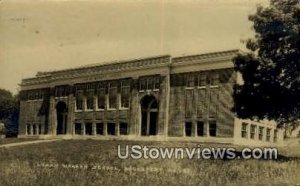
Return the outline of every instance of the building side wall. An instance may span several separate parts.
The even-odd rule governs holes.
[[[233,106],[233,100],[232,96],[233,90],[233,85],[236,80],[236,75],[233,69],[223,69],[221,70],[213,71],[209,74],[215,73],[219,73],[220,81],[218,86],[211,86],[208,84],[204,87],[186,87],[186,78],[190,73],[171,74],[171,79],[170,102],[169,128],[168,132],[169,136],[184,136],[185,130],[185,122],[192,122],[192,136],[197,136],[197,122],[204,122],[204,136],[208,136],[209,131],[209,127],[208,125],[209,121],[214,120],[216,121],[217,129],[217,137],[233,137],[234,129],[233,125],[234,121],[234,116],[231,110]],[[187,91],[192,91],[192,107],[191,105],[192,111],[191,115],[187,117],[187,108],[186,97]],[[211,107],[213,105],[215,105],[217,109],[215,116],[211,116],[210,112],[212,112]],[[199,104],[203,102],[203,113],[199,115]],[[217,92],[216,94],[212,94],[212,98],[209,97],[213,91]],[[195,74],[202,73],[206,73],[207,71],[200,71]]]

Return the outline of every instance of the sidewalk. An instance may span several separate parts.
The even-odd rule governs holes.
[[[48,140],[36,140],[32,141],[18,142],[6,144],[0,145],[0,148],[7,148],[16,146],[20,146],[33,144],[44,143],[56,141],[59,141],[63,139],[50,139]]]

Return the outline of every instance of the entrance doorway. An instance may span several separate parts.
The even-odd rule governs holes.
[[[141,101],[141,134],[142,136],[157,135],[157,131],[158,115],[158,103],[156,99],[153,95],[147,95],[143,97]]]
[[[67,120],[67,106],[65,102],[61,101],[59,102],[58,102],[56,106],[57,122],[56,134],[58,135],[62,134],[66,134],[66,132],[67,126],[66,128]]]

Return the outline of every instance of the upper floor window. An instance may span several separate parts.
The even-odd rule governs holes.
[[[106,91],[104,90],[107,90],[103,87],[99,88],[98,87],[97,96],[97,105],[98,109],[104,110],[105,109],[105,105],[106,101],[105,102],[106,98],[105,100]]]
[[[43,99],[44,95],[44,92],[41,90],[32,90],[28,92],[27,95],[27,99],[30,100],[36,100]]]
[[[122,108],[129,108],[130,92],[130,81],[126,80],[122,80],[124,81],[121,81],[121,105],[120,103],[121,107]]]
[[[270,141],[271,131],[272,130],[268,128],[266,132],[266,141]]]
[[[158,76],[152,76],[150,77],[144,77],[140,78],[139,82],[140,86],[139,85],[141,91],[146,90],[153,90],[153,89],[155,90],[159,89],[160,85],[160,77]]]
[[[246,123],[242,123],[241,133],[241,137],[243,138],[247,138],[248,131],[247,130],[248,124]]]
[[[275,129],[274,131],[273,142],[277,142],[278,134],[278,130]]]
[[[110,84],[109,82],[108,93],[109,98],[108,100],[109,104],[108,102],[108,108],[111,109],[116,109],[117,107],[117,83],[115,82],[111,82]]]
[[[68,96],[69,91],[69,87],[67,86],[59,86],[55,88],[55,97],[64,97]]]
[[[94,91],[93,90],[89,90],[86,95],[86,108],[89,110],[93,110],[94,106]]]
[[[207,82],[207,75],[204,73],[200,73],[198,76],[198,80],[197,84],[198,82],[198,87],[205,87]]]
[[[186,87],[194,87],[194,75],[192,74],[187,74],[186,77]]]
[[[250,130],[250,137],[251,139],[255,139],[256,130],[256,126],[255,125],[251,125]]]
[[[76,110],[82,110],[83,108],[83,91],[80,91],[76,92]]]
[[[210,77],[210,84],[211,86],[215,86],[219,85],[219,74],[215,72],[211,74]]]
[[[264,127],[259,127],[259,140],[263,140],[263,137]]]

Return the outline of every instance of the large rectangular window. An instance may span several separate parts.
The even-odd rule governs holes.
[[[119,127],[120,131],[119,129],[120,135],[127,135],[128,133],[128,124],[127,123],[121,122],[119,125]]]
[[[194,79],[194,74],[187,74],[186,77],[186,86],[187,88],[191,88],[194,87],[195,80]]]
[[[210,84],[211,86],[215,86],[219,85],[219,73],[215,72],[214,72],[210,74]]]
[[[256,126],[255,125],[251,125],[250,128],[250,137],[251,139],[255,139],[256,131]]]
[[[81,129],[82,131],[81,123],[75,123],[75,135],[81,135],[82,134]]]
[[[273,142],[276,143],[277,142],[278,134],[278,130],[275,129],[274,131]]]
[[[207,83],[207,74],[205,73],[200,73],[198,76],[198,83],[197,81],[198,85],[197,83],[198,87],[205,87]]]
[[[93,127],[92,123],[85,123],[85,134],[88,135],[93,135]]]
[[[116,134],[115,131],[115,123],[107,123],[107,134],[110,135],[115,135]]]
[[[206,95],[206,89],[199,89],[198,92],[197,110],[197,116],[198,118],[202,118],[206,117],[203,115],[205,115]]]
[[[210,88],[209,107],[209,117],[214,118],[218,117],[217,116],[218,95],[219,89],[217,88],[212,88],[211,90]]]
[[[76,110],[82,110],[83,108],[83,91],[78,91],[76,94]]]
[[[69,87],[67,86],[59,86],[55,87],[55,97],[64,97],[68,96],[69,91]]]
[[[193,90],[186,89],[185,102],[185,112],[186,118],[191,118],[193,113],[193,103],[194,101],[193,96],[194,98]]]
[[[204,122],[202,121],[198,121],[197,124],[197,136],[204,136]]]
[[[105,105],[106,101],[105,102],[106,89],[102,87],[103,88],[98,88],[97,95],[97,105],[98,109],[103,110],[105,109]]]
[[[96,134],[99,135],[103,135],[104,133],[104,127],[103,123],[96,123]]]
[[[113,82],[109,83],[109,88],[108,92],[109,100],[109,104],[108,108],[111,109],[116,109],[117,107],[117,84],[116,82]]]
[[[86,99],[87,110],[93,110],[94,108],[94,91],[91,90],[87,92]]]
[[[140,78],[139,83],[139,89],[140,91],[149,90],[158,90],[160,87],[160,77],[158,76],[151,76],[149,77],[144,77]]]
[[[263,140],[263,137],[264,127],[259,127],[259,140]]]
[[[266,135],[266,141],[268,141],[269,143],[271,134],[271,129],[267,128]]]
[[[248,133],[247,135],[248,132],[247,130],[248,124],[246,123],[242,123],[241,133],[241,137],[243,138],[247,138]]]
[[[192,136],[192,122],[186,122],[185,125],[185,136]]]
[[[125,81],[121,81],[121,108],[129,108],[130,94],[130,81],[128,80],[123,80]]]
[[[217,132],[217,128],[216,121],[215,120],[211,120],[210,122],[209,120],[209,136],[216,136]]]
[[[28,135],[32,135],[31,130],[31,126],[32,128],[31,124],[27,124],[26,129],[27,136]]]

